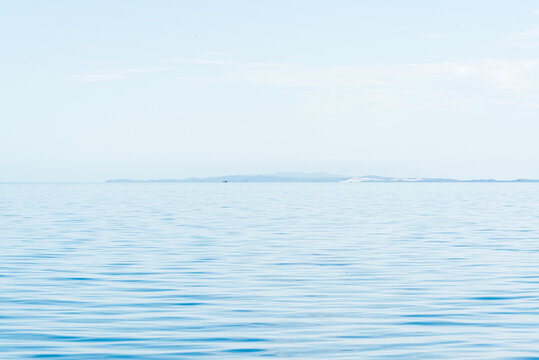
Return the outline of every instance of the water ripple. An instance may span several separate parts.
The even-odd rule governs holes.
[[[0,184],[0,346],[3,359],[208,359],[269,357],[283,359],[539,359],[539,242],[539,187],[535,184],[302,184],[227,184]]]

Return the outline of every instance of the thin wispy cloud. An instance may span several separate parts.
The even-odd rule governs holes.
[[[468,62],[450,62],[427,64],[410,64],[409,66],[428,74],[440,76],[449,75],[454,83],[469,84],[473,84],[474,87],[487,88],[495,90],[508,90],[512,91],[526,89],[539,88],[536,84],[539,79],[539,61],[531,59],[514,60],[496,59],[481,60]]]
[[[149,67],[145,68],[130,68],[106,71],[102,72],[86,73],[75,74],[70,76],[69,80],[76,82],[90,82],[88,83],[99,82],[127,79],[131,77],[144,74],[166,72],[174,69],[171,67]]]
[[[539,38],[539,26],[536,26],[536,27],[520,33],[515,37],[519,38]]]
[[[539,47],[539,25],[536,25],[526,30],[506,38],[506,41],[509,45],[521,48],[529,48],[531,49]]]
[[[412,109],[422,108],[439,109],[456,109],[487,108],[495,105],[531,108],[539,96],[539,61],[531,59],[514,60],[498,59],[488,59],[464,62],[419,63],[411,64],[339,66],[327,66],[301,65],[283,62],[251,61],[242,61],[224,58],[214,58],[186,57],[162,60],[166,67],[133,68],[114,71],[73,75],[70,80],[81,82],[101,82],[125,79],[152,73],[170,72],[170,78],[185,83],[232,84],[249,84],[255,86],[274,86],[295,87],[316,90],[329,89],[334,92],[355,94],[356,98],[355,102],[372,106]]]
[[[223,60],[214,60],[191,59],[178,61],[180,63],[186,63],[202,65],[218,65],[221,69],[216,75],[210,76],[180,76],[176,79],[183,80],[213,82],[234,82],[249,83],[263,85],[277,85],[282,86],[305,87],[348,86],[357,83],[358,79],[364,85],[381,85],[377,82],[373,83],[368,79],[368,75],[374,67],[330,67],[312,66],[270,62],[242,62]]]
[[[165,63],[176,64],[208,65],[228,66],[232,67],[243,68],[294,68],[295,64],[266,61],[236,61],[227,59],[209,58],[192,58],[188,57],[186,58],[171,58],[163,60]]]
[[[126,75],[118,73],[84,73],[82,74],[75,74],[69,77],[69,80],[75,82],[92,83],[97,82],[101,82],[114,80],[118,80],[126,78]]]
[[[422,36],[423,38],[428,39],[436,40],[443,39],[447,37],[447,34],[440,32],[433,32],[435,33],[426,34]]]
[[[180,64],[184,64],[207,65],[215,65],[234,66],[238,66],[239,64],[238,62],[230,60],[217,59],[195,58],[170,58],[163,61],[167,63]]]
[[[273,86],[302,87],[306,89],[323,91],[323,96],[310,95],[308,107],[319,108],[321,104],[335,112],[339,112],[341,107],[346,108],[354,107],[402,110],[467,111],[475,113],[486,113],[497,107],[516,111],[535,110],[539,94],[539,61],[531,59],[514,60],[500,59],[488,59],[464,62],[424,63],[376,66],[314,66],[280,63],[250,62],[243,63],[238,61],[223,60],[184,59],[178,63],[194,63],[210,68],[206,75],[187,75],[176,77],[181,82],[223,83],[241,83],[256,86]],[[327,97],[328,91],[336,96]]]
[[[303,86],[379,86],[408,80],[413,87],[413,82],[422,78],[427,78],[431,81],[450,81],[456,84],[473,84],[484,88],[517,90],[536,86],[536,80],[539,75],[539,61],[530,59],[515,60],[495,59],[489,59],[466,62],[425,63],[378,66],[314,66],[264,62],[243,62],[228,60],[204,59],[177,59],[177,63],[186,63],[210,66],[218,65],[221,70],[215,75],[194,76],[188,75],[176,77],[180,80],[185,80],[215,82],[247,82],[272,85]]]

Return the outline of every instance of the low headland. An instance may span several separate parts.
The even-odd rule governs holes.
[[[435,182],[439,183],[456,182],[479,183],[490,183],[539,182],[539,179],[517,179],[509,180],[487,179],[462,179],[440,178],[408,178],[388,177],[372,175],[358,176],[348,176],[336,175],[324,172],[316,173],[286,172],[280,172],[282,173],[249,175],[233,175],[212,177],[196,178],[174,179],[151,179],[147,180],[127,179],[113,179],[105,181],[108,183],[206,183],[251,182],[256,183],[297,182],[316,182],[321,183],[334,182],[351,183],[374,182]]]

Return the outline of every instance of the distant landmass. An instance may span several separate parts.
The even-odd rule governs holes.
[[[348,176],[342,176],[330,174],[325,172],[315,173],[287,172],[280,172],[280,173],[257,175],[233,175],[213,177],[199,178],[173,179],[140,180],[123,179],[109,180],[106,182],[155,182],[164,183],[187,182],[337,182],[346,180],[351,178]]]
[[[462,179],[440,178],[403,178],[387,177],[372,175],[367,175],[359,177],[351,177],[340,182],[354,183],[363,182],[539,182],[539,180],[535,179],[517,179],[509,180],[487,179]]]
[[[145,180],[123,179],[113,179],[105,181],[108,183],[193,183],[198,182],[211,183],[220,182],[224,183],[233,182],[257,182],[259,183],[266,182],[329,182],[358,183],[363,182],[539,182],[537,179],[520,179],[508,180],[486,179],[468,179],[468,180],[444,178],[400,178],[371,175],[367,175],[358,177],[336,175],[325,172],[313,173],[289,172],[280,172],[280,173],[257,175],[233,175],[213,177],[177,179],[155,179]]]

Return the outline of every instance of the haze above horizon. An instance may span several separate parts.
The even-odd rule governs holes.
[[[318,172],[321,168],[335,174],[387,174],[394,177],[539,179],[537,135],[539,131],[539,3],[532,1],[387,1],[383,2],[280,0],[269,2],[238,1],[91,1],[4,1],[0,21],[4,68],[0,83],[3,104],[0,108],[0,181],[102,181],[115,178],[180,178],[290,171]]]

